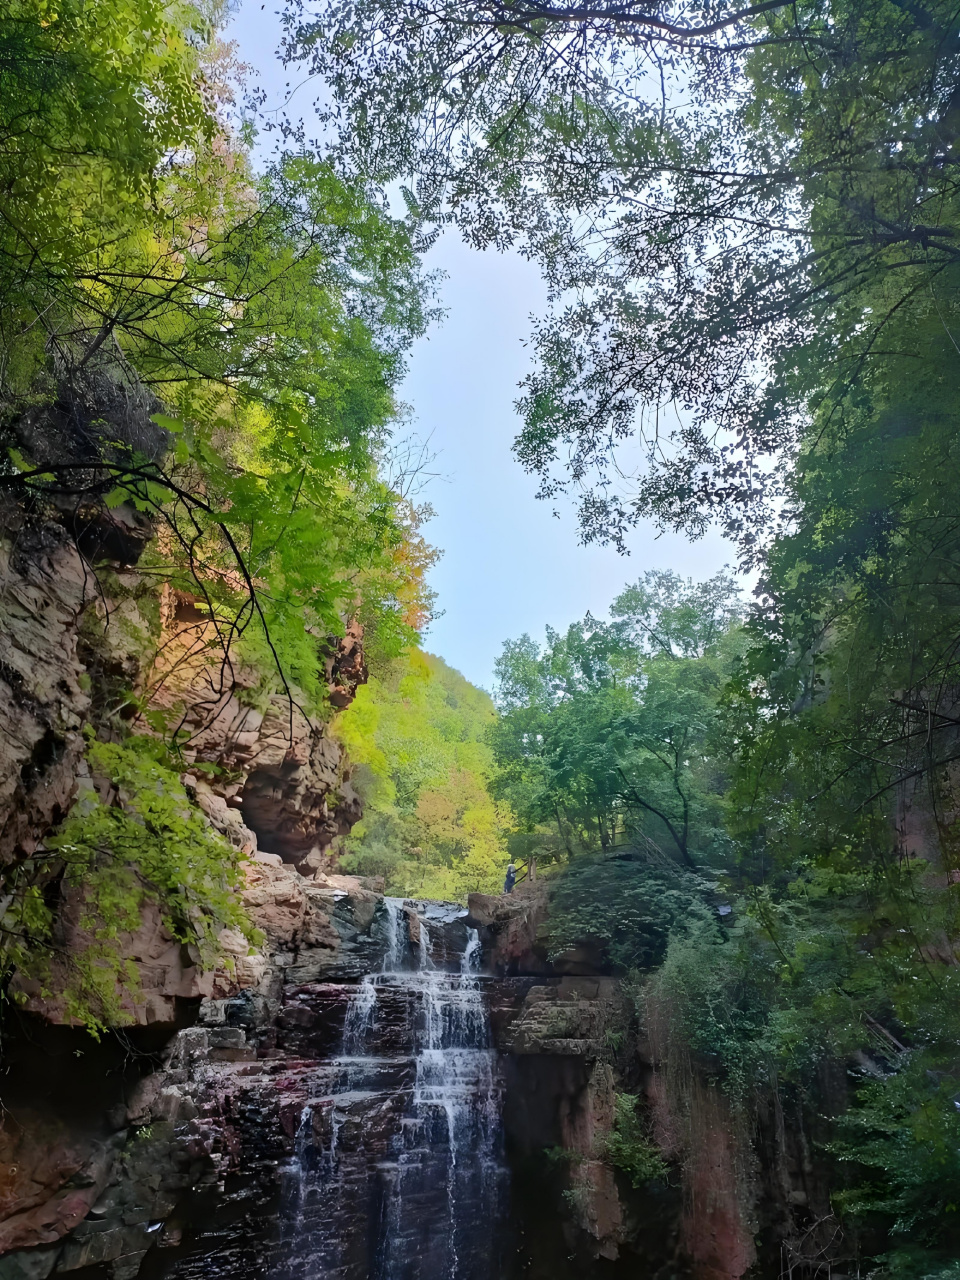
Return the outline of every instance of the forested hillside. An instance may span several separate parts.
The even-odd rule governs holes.
[[[368,682],[351,706],[337,721],[336,732],[357,764],[353,779],[364,801],[364,815],[347,840],[347,854],[339,859],[344,869],[384,877],[388,893],[465,901],[468,892],[498,892],[506,865],[505,833],[510,813],[490,796],[493,756],[488,739],[496,717],[491,699],[438,658],[413,648]]]

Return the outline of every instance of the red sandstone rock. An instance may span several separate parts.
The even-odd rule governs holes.
[[[367,682],[368,672],[363,647],[363,627],[357,619],[352,619],[348,625],[344,637],[334,642],[332,652],[325,663],[329,698],[332,705],[340,709],[346,708],[352,703],[359,685]]]
[[[109,1177],[115,1154],[113,1147],[70,1133],[66,1127],[49,1115],[7,1111],[0,1126],[0,1253],[56,1242],[85,1218]]]
[[[362,814],[359,798],[350,783],[342,749],[322,721],[308,716],[297,703],[297,692],[272,694],[264,703],[252,695],[262,682],[258,672],[236,664],[210,660],[217,646],[210,622],[190,598],[165,588],[161,616],[165,626],[146,685],[153,710],[163,710],[189,737],[185,755],[245,775],[228,796],[209,784],[197,785],[198,803],[238,846],[243,848],[251,831],[257,833],[259,844],[296,863],[322,853],[336,837],[347,834]],[[336,641],[333,655],[327,659],[327,674],[338,707],[349,705],[358,683],[367,678],[362,656],[362,627],[352,622],[343,641]],[[311,873],[322,865],[320,861],[308,868]],[[138,729],[150,731],[146,721]],[[230,818],[235,809],[243,816]]]
[[[538,932],[547,915],[547,885],[542,881],[531,884],[522,882],[511,894],[489,895],[474,893],[468,896],[468,906],[471,922],[489,930],[494,940],[489,962],[496,969],[535,973],[548,971],[543,947],[538,947]]]
[[[615,1261],[623,1238],[623,1216],[613,1170],[602,1158],[604,1140],[612,1130],[616,1092],[614,1075],[609,1064],[597,1061],[593,1066],[587,1086],[576,1098],[561,1109],[561,1130],[565,1149],[582,1157],[576,1167],[575,1183],[578,1194],[580,1226],[596,1240],[598,1255]]]
[[[159,908],[152,902],[143,907],[140,929],[120,937],[117,948],[120,958],[136,965],[137,986],[127,982],[114,988],[119,1006],[130,1023],[140,1026],[176,1023],[176,998],[196,998],[214,995],[216,984],[215,970],[204,970],[195,951],[172,938],[163,925]],[[68,1016],[64,996],[43,994],[44,988],[56,993],[68,987],[71,979],[71,956],[84,954],[92,944],[91,935],[80,923],[84,897],[79,889],[67,889],[55,925],[55,941],[58,945],[51,961],[51,976],[45,983],[14,976],[10,989],[22,998],[22,1007],[56,1024],[78,1026],[79,1020]]]
[[[257,702],[258,672],[221,660],[209,620],[190,597],[165,586],[161,594],[159,635],[139,603],[154,590],[133,568],[116,569],[117,599],[104,593],[64,530],[55,524],[20,532],[16,545],[0,543],[0,710],[6,730],[0,738],[0,864],[32,855],[69,810],[84,774],[82,726],[91,709],[89,665],[133,687],[187,736],[186,758],[214,764],[231,773],[212,780],[198,770],[182,775],[188,793],[213,827],[238,850],[257,859],[244,900],[271,945],[297,945],[304,937],[319,947],[336,947],[338,940],[322,901],[311,904],[295,871],[257,850],[256,826],[285,857],[304,858],[307,872],[330,867],[329,844],[360,818],[360,800],[350,786],[342,750],[324,726],[280,695]],[[145,910],[140,928],[120,940],[120,959],[134,963],[140,982],[122,994],[121,1006],[135,1025],[174,1024],[177,999],[225,996],[264,980],[266,956],[252,956],[242,935],[226,929],[221,938],[223,957],[215,971],[202,972],[198,958],[168,935],[155,908]],[[360,624],[353,624],[327,657],[327,674],[343,706],[365,675]],[[68,892],[55,927],[62,957],[53,959],[52,991],[66,986],[71,954],[86,951],[91,940],[79,922],[81,898]],[[14,980],[29,1009],[56,1023],[67,1019],[63,998],[42,996],[39,984]],[[155,733],[155,723],[144,718],[133,723],[137,732]],[[94,780],[105,804],[116,802],[101,780]]]
[[[680,1247],[690,1261],[694,1280],[739,1280],[756,1261],[752,1216],[753,1196],[751,1181],[754,1157],[748,1138],[742,1135],[726,1096],[698,1070],[682,1042],[675,1042],[671,1024],[671,1009],[652,999],[647,1004],[647,1022],[651,1042],[643,1047],[654,1069],[646,1090],[653,1121],[653,1138],[663,1153],[680,1163],[683,1189],[683,1211],[680,1226]]]

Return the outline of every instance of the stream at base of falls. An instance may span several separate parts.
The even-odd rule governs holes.
[[[268,1274],[272,1280],[497,1280],[501,1263],[497,1226],[503,1219],[508,1177],[503,1152],[500,1077],[479,970],[480,948],[476,931],[462,926],[435,949],[430,930],[451,922],[451,908],[425,903],[411,924],[411,911],[402,901],[386,899],[383,920],[386,947],[382,970],[365,976],[349,1001],[339,1053],[316,1066],[300,1118],[292,1160],[282,1169],[280,1220]]]

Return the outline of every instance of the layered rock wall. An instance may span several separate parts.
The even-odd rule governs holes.
[[[547,1222],[563,1222],[564,1248],[578,1257],[582,1275],[657,1274],[683,1275],[695,1280],[740,1280],[748,1276],[778,1276],[785,1257],[798,1275],[815,1275],[824,1258],[841,1258],[839,1225],[832,1215],[826,1183],[812,1156],[809,1141],[798,1141],[782,1118],[782,1100],[776,1092],[760,1102],[760,1113],[735,1108],[709,1064],[691,1054],[669,1008],[654,1001],[635,980],[628,995],[619,979],[607,972],[588,940],[561,955],[549,957],[548,888],[541,882],[504,897],[470,896],[471,914],[485,932],[490,963],[502,977],[493,990],[492,1023],[507,1064],[506,1128],[526,1190]],[[619,1098],[634,1099],[641,1131],[666,1163],[667,1176],[636,1187],[610,1154]],[[536,1244],[554,1269],[562,1265],[546,1232]],[[790,1114],[801,1135],[817,1121],[798,1107]]]
[[[119,534],[83,540],[69,523],[7,508],[0,512],[0,894],[0,925],[25,877],[38,886],[54,913],[49,974],[41,981],[7,973],[0,1096],[0,1273],[27,1277],[109,1263],[116,1280],[135,1274],[137,1261],[155,1241],[150,1223],[164,1220],[190,1180],[209,1178],[216,1162],[201,1137],[180,1130],[197,1104],[177,1102],[176,1072],[156,1094],[158,1055],[177,1030],[234,997],[265,1014],[276,1005],[288,972],[320,978],[331,960],[357,974],[366,968],[358,921],[369,927],[377,896],[353,880],[346,890],[320,870],[331,866],[330,845],[361,816],[343,752],[322,721],[274,688],[265,673],[226,656],[194,600],[163,585],[135,564],[152,532],[141,518],[122,509],[98,516]],[[220,962],[203,964],[196,950],[171,936],[156,902],[144,905],[139,927],[120,936],[118,947],[128,980],[117,991],[124,1026],[98,1044],[79,1028],[62,995],[71,963],[89,947],[82,890],[64,886],[57,856],[45,844],[85,788],[109,805],[123,802],[106,779],[89,776],[84,731],[114,736],[125,731],[179,735],[188,800],[243,858],[245,908],[265,940],[256,950],[233,929],[219,935]],[[353,625],[343,641],[318,641],[318,662],[336,706],[347,706],[365,672],[360,628]],[[212,1032],[211,1054],[238,1057],[237,1030]],[[108,1187],[121,1185],[129,1202],[97,1209]],[[159,1142],[161,1175],[139,1166]],[[154,1092],[148,1105],[136,1082],[143,1077]],[[95,570],[81,549],[99,559]]]
[[[224,654],[212,626],[191,599],[164,586],[158,590],[150,576],[122,562],[90,567],[71,532],[55,521],[33,521],[16,511],[6,513],[5,535],[0,537],[0,713],[6,730],[0,737],[0,871],[9,885],[18,866],[48,866],[47,882],[56,884],[58,863],[43,846],[85,786],[118,803],[106,780],[90,778],[84,758],[86,728],[112,735],[125,726],[139,734],[176,733],[180,741],[187,793],[212,826],[246,857],[264,849],[311,872],[331,867],[330,845],[359,819],[361,809],[342,750],[321,719],[307,714],[292,696],[271,690],[269,676]],[[141,928],[124,940],[124,955],[140,973],[144,999],[127,1010],[137,1023],[174,1022],[175,1001],[212,995],[223,978],[207,972],[163,930],[159,912],[146,909]],[[365,673],[358,627],[352,626],[343,642],[318,644],[318,663],[339,706],[346,705]],[[59,909],[57,945],[66,950],[84,947],[77,894],[66,893]],[[226,939],[228,956],[234,954],[243,981],[243,962],[235,939]],[[30,1009],[43,1014],[45,996],[30,991]],[[64,1011],[54,1001],[48,1011],[52,1021],[62,1021]],[[0,918],[10,904],[0,889]]]

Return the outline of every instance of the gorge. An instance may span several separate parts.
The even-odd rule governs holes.
[[[123,1027],[90,1037],[66,1004],[73,963],[94,941],[76,890],[66,888],[56,923],[59,958],[45,980],[22,978],[4,1021],[2,1276],[15,1280],[72,1272],[93,1275],[359,1277],[560,1275],[573,1258],[616,1253],[618,1204],[610,1170],[603,1167],[595,1203],[584,1204],[583,1227],[568,1226],[533,1258],[522,1239],[537,1234],[544,1180],[553,1183],[556,1222],[563,1218],[562,1180],[543,1160],[546,1146],[589,1153],[595,1131],[610,1123],[610,1083],[595,1087],[602,985],[609,1001],[613,980],[562,978],[535,952],[543,895],[475,899],[473,918],[462,907],[385,898],[375,883],[334,873],[324,849],[340,825],[349,826],[357,810],[337,749],[323,725],[296,714],[292,747],[280,714],[243,705],[244,673],[223,691],[204,652],[185,662],[199,625],[189,605],[173,600],[160,615],[163,637],[147,647],[146,597],[133,567],[116,579],[113,596],[89,594],[80,553],[51,525],[39,536],[20,529],[6,565],[3,669],[7,701],[7,848],[29,858],[79,786],[120,807],[122,784],[86,772],[79,723],[105,703],[117,670],[150,688],[149,654],[164,654],[161,700],[181,696],[205,718],[192,729],[192,763],[182,766],[183,801],[245,858],[243,901],[262,939],[253,948],[237,931],[221,930],[219,968],[208,969],[149,906],[118,942],[133,973],[118,990]],[[355,641],[328,664],[331,687],[346,701],[363,669]],[[548,1007],[560,1017],[553,1029],[524,1014]],[[511,1178],[507,1149],[536,1171]],[[549,1063],[531,1074],[514,1053]],[[228,772],[204,773],[207,761],[230,765]],[[536,1215],[522,1204],[532,1184]]]
[[[275,110],[231,41],[228,0],[0,0],[0,1280],[960,1280],[960,125],[960,28],[949,0],[595,0],[282,0],[274,17],[286,87]],[[433,248],[444,235],[542,275],[512,427],[459,411],[497,369],[480,313],[469,346],[443,370],[449,424],[485,459],[446,492],[474,559],[447,547],[457,592],[440,601],[424,485],[441,478],[403,400],[408,366],[444,312]],[[690,580],[666,560],[659,535],[724,538],[738,564]],[[553,509],[545,543],[510,532],[515,479]],[[567,535],[622,574],[602,600],[571,571]],[[450,602],[449,663],[424,648]],[[473,684],[454,667],[496,625]]]
[[[805,1094],[762,1092],[749,1130],[708,1054],[690,1050],[673,1007],[649,985],[638,987],[604,949],[599,919],[571,925],[569,901],[602,894],[602,920],[655,946],[655,915],[635,916],[636,873],[666,902],[678,891],[670,873],[629,848],[582,879],[523,881],[510,895],[470,893],[466,906],[385,895],[381,880],[339,873],[334,843],[361,812],[348,761],[325,721],[290,706],[279,691],[256,703],[257,669],[234,666],[228,683],[197,638],[207,625],[189,598],[149,584],[135,565],[114,565],[108,591],[90,592],[82,554],[56,523],[13,528],[2,590],[7,856],[28,869],[76,796],[93,816],[142,814],[138,830],[169,834],[172,817],[135,807],[158,788],[217,837],[216,858],[239,857],[248,932],[224,922],[211,960],[150,899],[137,904],[137,921],[110,936],[120,966],[98,962],[108,981],[92,987],[84,959],[102,945],[79,885],[59,873],[50,968],[12,974],[4,1030],[0,1277],[39,1280],[75,1272],[92,1280],[366,1280],[573,1280],[625,1276],[731,1280],[843,1265],[850,1246],[831,1211],[832,1169],[823,1154],[833,1116],[849,1106],[849,1070],[825,1061]],[[178,771],[144,772],[86,742],[79,728],[85,717],[108,726],[118,673],[163,706],[187,707],[188,741]],[[349,703],[366,671],[357,629],[331,650],[322,674],[340,706]],[[731,910],[714,894],[703,899],[714,920]],[[140,704],[138,732],[150,731],[149,705]]]

